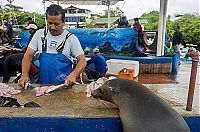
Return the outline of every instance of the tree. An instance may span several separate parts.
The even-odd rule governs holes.
[[[118,8],[114,9],[111,9],[110,12],[110,17],[119,17],[123,15],[123,11],[122,11]],[[104,12],[102,16],[99,17],[103,18],[107,18],[108,16],[108,10],[104,10]]]
[[[145,12],[141,17],[141,18],[146,19],[147,19],[148,23],[149,24],[145,25],[145,30],[157,30],[158,28],[159,14],[159,12],[157,11],[152,11],[146,14]]]
[[[36,24],[37,23],[39,27],[42,27],[45,23],[44,18],[45,16],[41,14],[26,12],[20,11],[19,8],[14,8],[12,11],[11,16],[12,14],[12,17],[13,21],[14,19],[13,24],[21,25],[25,24],[25,21],[26,23],[28,17],[34,18],[35,15]],[[4,20],[8,20],[9,18],[10,13],[10,9],[6,8],[7,9],[3,9],[2,12],[2,19]]]
[[[169,15],[167,18],[166,26],[169,31],[169,32],[172,36],[174,32],[173,27],[178,24],[181,27],[180,31],[182,32],[183,36],[185,42],[189,43],[196,44],[200,45],[200,17],[192,15],[186,14],[180,18],[174,21],[171,21]],[[141,18],[147,19],[148,23],[149,24],[145,25],[145,30],[158,30],[159,12],[157,11],[152,11],[146,14],[145,12],[141,17]]]

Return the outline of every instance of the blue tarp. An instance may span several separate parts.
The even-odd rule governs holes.
[[[103,46],[106,42],[110,42],[111,44],[111,45],[115,51],[121,51],[121,49],[125,44],[129,44],[131,43],[134,36],[137,36],[137,31],[131,28],[108,28],[104,29],[100,28],[90,28],[88,29],[78,28],[76,29],[66,29],[70,32],[76,35],[78,38],[81,44],[83,49],[84,49],[87,47],[91,49],[96,48],[94,47],[99,47]]]

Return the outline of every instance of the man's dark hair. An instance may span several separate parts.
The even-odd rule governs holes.
[[[134,18],[134,21],[139,21],[139,18]]]
[[[180,26],[178,25],[173,26],[175,27],[179,30],[180,30]]]
[[[54,4],[53,4],[48,7],[47,8],[46,13],[46,17],[47,19],[47,15],[55,16],[60,15],[62,16],[62,22],[66,21],[65,20],[65,13],[61,6]]]

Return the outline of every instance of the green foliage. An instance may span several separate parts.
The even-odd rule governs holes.
[[[35,13],[24,12],[19,10],[19,8],[14,8],[14,10],[12,10],[11,17],[12,15],[13,24],[19,25],[23,25],[27,22],[27,18],[29,17],[34,18],[34,14],[35,16],[35,21],[38,25],[40,27],[44,25],[45,24],[44,19],[44,15],[39,14]],[[10,10],[8,9],[1,9],[0,7],[0,12],[2,15],[1,19],[6,20],[8,20],[10,16]]]
[[[86,27],[89,28],[97,28],[99,26],[95,25],[95,21],[93,21],[89,23],[86,23]]]
[[[110,9],[110,17],[118,17],[122,16],[123,12],[118,8],[116,9]],[[108,16],[108,10],[104,10],[104,15],[100,16],[102,18],[107,18]]]
[[[168,16],[166,24],[167,29],[169,29],[169,33],[172,37],[174,32],[173,27],[178,24],[181,28],[180,31],[182,32],[185,43],[186,42],[194,44],[200,44],[200,17],[195,17],[197,16],[185,14],[180,18],[174,21],[170,21],[170,16]],[[149,24],[145,25],[145,30],[158,30],[159,12],[157,11],[152,11],[146,14],[145,12],[141,17],[141,18],[147,19],[148,23]]]
[[[159,14],[159,12],[157,11],[152,11],[146,14],[145,12],[141,17],[141,18],[146,19],[147,19],[148,23],[149,24],[145,25],[145,30],[157,30],[158,28]]]

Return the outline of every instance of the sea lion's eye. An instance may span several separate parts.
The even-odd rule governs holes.
[[[103,94],[103,90],[102,92],[101,88],[99,88],[99,92],[102,94]]]

